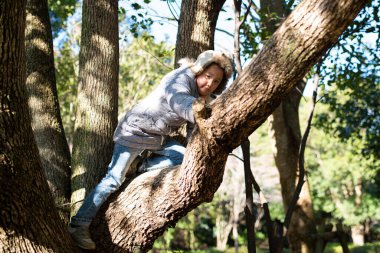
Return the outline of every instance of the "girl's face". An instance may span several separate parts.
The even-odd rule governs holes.
[[[204,98],[205,98],[217,89],[218,85],[220,84],[223,79],[224,75],[223,69],[221,68],[216,64],[212,64],[206,68],[201,74],[196,77],[196,82],[198,90],[199,95]]]

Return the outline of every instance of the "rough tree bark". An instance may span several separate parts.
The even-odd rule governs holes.
[[[181,10],[176,43],[175,64],[177,64],[180,59],[185,57],[196,58],[201,53],[206,50],[213,49],[214,47],[214,37],[216,25],[219,13],[226,0],[215,1],[211,0],[183,0],[181,6]]]
[[[81,47],[79,58],[79,71],[78,104],[76,115],[75,130],[73,143],[72,166],[72,194],[71,198],[72,206],[72,212],[76,212],[82,203],[76,203],[82,200],[89,192],[100,180],[105,174],[107,170],[107,166],[111,160],[111,156],[113,148],[112,137],[117,124],[117,106],[119,58],[118,47],[118,0],[109,1],[105,0],[83,0]]]
[[[41,160],[50,189],[53,194],[56,205],[60,211],[60,215],[67,224],[69,220],[69,205],[65,209],[64,204],[69,203],[71,191],[70,186],[70,173],[71,175],[70,163],[71,157],[64,131],[61,118],[56,85],[54,61],[52,33],[48,10],[48,0],[28,0],[26,8],[26,29],[25,33],[26,61],[26,67],[27,77],[26,81],[29,98],[29,107],[31,111],[32,119],[32,126],[36,142],[38,147]]]
[[[194,105],[198,126],[187,148],[183,164],[180,168],[155,171],[143,174],[123,185],[121,191],[111,197],[102,208],[93,224],[96,229],[92,232],[100,252],[130,252],[140,249],[145,251],[151,248],[154,241],[164,230],[201,203],[212,200],[214,194],[222,180],[224,167],[228,154],[252,133],[279,105],[283,97],[287,95],[297,83],[337,40],[340,35],[365,4],[367,0],[325,0],[321,1],[303,0],[288,17],[234,83],[229,90],[215,100],[207,110],[200,102]]]
[[[298,111],[300,100],[302,96],[301,93],[304,89],[305,84],[301,79],[296,86],[273,113],[269,119],[269,135],[272,141],[272,148],[276,166],[279,172],[282,196],[284,209],[287,210],[292,198],[295,188],[297,177],[299,155],[299,151],[301,140],[301,132]],[[312,201],[307,180],[303,187],[293,215],[288,233],[290,246],[292,252],[314,252],[316,239],[315,241],[310,235],[316,233],[316,229],[312,207]],[[280,23],[288,14],[286,8],[282,0],[274,0],[270,1],[262,0],[260,2],[263,25],[265,37],[268,37],[275,32]]]
[[[25,58],[25,0],[16,1],[12,0],[5,0],[0,2],[0,47],[0,98],[0,182],[0,252],[76,252],[74,248],[58,213],[54,207],[54,201],[49,189],[40,160],[36,143],[34,139],[31,124],[31,119],[27,102]]]

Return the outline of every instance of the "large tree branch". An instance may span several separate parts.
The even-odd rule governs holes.
[[[321,1],[305,0],[298,5],[254,59],[233,84],[231,88],[210,105],[211,113],[208,118],[202,120],[201,129],[196,129],[188,146],[181,168],[149,172],[136,178],[117,195],[112,198],[99,214],[94,224],[96,228],[94,235],[95,240],[103,243],[97,248],[101,252],[118,252],[133,251],[137,249],[147,250],[151,248],[154,241],[167,228],[202,202],[210,201],[222,181],[225,163],[229,152],[240,144],[272,113],[286,95],[320,58],[337,40],[339,36],[365,4],[366,0],[325,0]]]

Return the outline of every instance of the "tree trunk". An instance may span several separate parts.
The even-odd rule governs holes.
[[[181,6],[181,11],[178,29],[176,44],[175,64],[177,65],[179,60],[184,57],[195,58],[205,50],[214,49],[214,37],[216,25],[219,13],[226,0],[215,1],[211,0],[183,0]]]
[[[232,212],[230,212],[228,221],[225,220],[225,214],[217,214],[215,228],[216,226],[216,246],[217,250],[221,251],[225,251],[226,249],[227,243],[229,236],[230,233],[232,229],[233,216]]]
[[[281,191],[285,211],[288,207],[295,189],[295,184],[297,180],[298,162],[298,154],[301,137],[298,113],[298,106],[301,96],[298,90],[294,89],[289,97],[287,97],[275,111],[270,120],[270,134],[273,141],[273,152],[275,159],[276,166],[278,169],[280,177]],[[315,248],[315,240],[309,235],[316,234],[316,229],[312,207],[312,204],[308,181],[306,180],[303,186],[297,205],[293,214],[288,233],[290,245],[292,252],[313,252]]]
[[[76,252],[74,247],[54,205],[54,201],[49,189],[40,160],[37,146],[33,136],[30,115],[27,102],[25,57],[25,15],[26,1],[3,0],[0,4],[0,11],[1,15],[0,22],[0,60],[1,64],[0,71],[0,93],[1,97],[0,114],[0,203],[0,252]]]
[[[71,208],[74,214],[81,204],[76,202],[81,201],[100,180],[105,174],[110,161],[113,148],[113,144],[112,137],[117,124],[118,65],[118,1],[114,0],[110,1],[104,0],[85,0],[83,3],[83,10],[81,44],[79,59],[78,107],[77,107],[72,160],[72,193],[71,202],[76,204]]]
[[[295,186],[297,177],[299,154],[299,149],[301,141],[301,132],[298,111],[300,100],[302,96],[301,93],[304,89],[304,82],[300,80],[295,88],[290,93],[288,97],[284,99],[278,108],[272,114],[269,121],[269,134],[273,143],[273,153],[276,165],[278,169],[280,177],[281,190],[283,201],[284,209],[287,210],[295,190]],[[316,233],[311,197],[309,190],[308,181],[305,182],[294,212],[292,218],[288,233],[290,245],[292,252],[313,252],[315,248],[315,242],[310,235]],[[264,34],[273,34],[276,30],[283,18],[288,15],[282,0],[274,0],[270,1],[260,0],[264,30]],[[272,18],[275,16],[279,18]]]
[[[26,67],[27,77],[26,81],[29,98],[29,107],[31,111],[33,132],[38,147],[43,169],[47,178],[49,187],[54,197],[56,205],[59,208],[61,217],[67,224],[69,220],[69,208],[68,204],[70,199],[70,176],[71,172],[70,165],[70,151],[66,140],[61,118],[56,85],[52,34],[48,11],[48,4],[47,0],[28,0],[26,8],[26,30],[25,34],[26,58]]]
[[[229,89],[214,101],[207,111],[199,101],[193,105],[198,125],[188,145],[182,166],[177,169],[166,169],[145,173],[125,183],[120,191],[109,199],[101,209],[93,223],[93,237],[97,244],[99,252],[131,252],[139,249],[145,251],[151,248],[154,241],[168,226],[172,225],[194,208],[205,201],[211,201],[222,180],[227,155],[252,133],[279,105],[282,99],[294,88],[297,83],[336,41],[341,34],[365,4],[367,0],[325,0],[321,1],[303,0],[265,45]],[[208,115],[202,119],[200,111],[206,111]]]
[[[351,235],[353,243],[360,246],[364,245],[365,241],[365,228],[363,223],[355,224],[357,225],[352,226],[351,231]],[[361,198],[362,200],[362,183],[360,179],[359,181],[354,187],[355,204],[356,208],[360,208],[360,207],[362,203]]]

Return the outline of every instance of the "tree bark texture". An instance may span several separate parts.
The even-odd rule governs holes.
[[[43,169],[47,178],[50,190],[53,194],[56,204],[60,211],[60,215],[67,224],[69,220],[69,205],[65,209],[63,205],[69,203],[71,191],[70,186],[70,176],[71,172],[70,163],[71,158],[69,149],[65,135],[61,118],[56,85],[54,61],[52,33],[48,10],[48,0],[28,0],[26,8],[26,29],[25,33],[26,61],[26,67],[27,77],[26,82],[29,99],[29,107],[31,111],[32,125],[34,136],[38,147]]]
[[[76,252],[74,248],[58,213],[54,207],[54,201],[49,189],[40,160],[37,146],[33,136],[30,113],[28,107],[26,86],[25,47],[25,15],[26,1],[5,0],[0,2],[0,43],[1,47],[0,54],[0,94],[1,98],[0,115],[0,204],[0,252]]]
[[[181,6],[181,12],[178,27],[178,31],[176,45],[175,64],[177,65],[179,60],[184,57],[195,58],[205,50],[214,49],[214,38],[215,30],[219,13],[226,0],[215,1],[211,0],[183,0]]]
[[[273,153],[276,165],[278,169],[280,177],[281,190],[283,201],[284,209],[287,210],[295,190],[295,186],[297,178],[299,151],[301,140],[301,133],[298,110],[301,97],[301,93],[304,89],[305,83],[300,79],[297,85],[281,103],[271,116],[269,122],[269,134],[273,143]],[[312,207],[312,202],[308,182],[305,181],[304,186],[300,195],[293,215],[288,233],[290,246],[292,252],[313,252],[315,248],[315,242],[310,235],[316,233],[316,229]],[[261,0],[261,12],[263,20],[264,34],[268,36],[274,33],[282,20],[287,16],[286,8],[282,0],[275,0],[269,1]]]
[[[206,111],[201,101],[193,105],[195,115],[202,115],[201,110],[210,113],[205,117],[196,116],[197,126],[188,146],[181,168],[154,171],[143,174],[125,183],[120,191],[111,197],[102,208],[93,224],[93,236],[99,252],[132,252],[138,250],[146,251],[150,249],[155,239],[162,234],[167,227],[174,224],[195,207],[206,201],[211,201],[223,178],[224,166],[229,152],[241,144],[278,106],[283,98],[294,88],[297,83],[337,40],[339,36],[354,18],[367,1],[364,0],[327,0],[321,1],[303,0],[274,34],[228,90],[215,100]]]
[[[76,203],[82,200],[89,192],[100,180],[105,174],[107,170],[107,166],[111,160],[113,145],[112,137],[117,124],[118,71],[119,69],[118,62],[119,58],[118,47],[118,0],[109,1],[105,0],[83,0],[81,47],[79,58],[79,71],[78,104],[76,115],[75,130],[73,143],[72,166],[72,191],[71,202],[73,203],[71,211],[75,213],[82,203]]]

